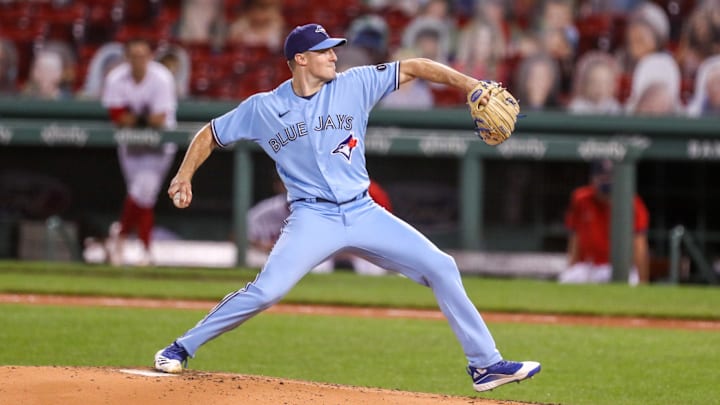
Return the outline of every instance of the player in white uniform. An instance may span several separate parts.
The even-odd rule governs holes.
[[[291,213],[263,269],[254,281],[238,291],[229,294],[195,326],[155,355],[154,368],[171,373],[181,373],[184,360],[195,355],[200,346],[221,334],[231,330],[280,300],[310,269],[340,251],[358,251],[381,267],[399,272],[416,282],[431,288],[441,309],[460,343],[469,363],[467,370],[477,391],[485,391],[506,383],[526,379],[540,371],[538,362],[515,362],[503,360],[485,323],[464,290],[459,272],[454,260],[416,230],[381,207],[368,196],[369,177],[365,166],[364,142],[369,114],[374,105],[384,96],[397,89],[400,84],[419,78],[451,86],[469,92],[479,81],[441,64],[425,59],[411,59],[374,66],[355,67],[337,75],[334,47],[344,44],[346,39],[330,38],[322,26],[314,24],[296,27],[286,38],[284,50],[293,77],[272,91],[254,95],[223,116],[214,119],[196,134],[168,191],[176,206],[184,208],[192,202],[191,178],[216,147],[226,147],[237,141],[248,140],[255,142],[276,162],[277,171],[287,190]]]
[[[177,95],[175,89],[175,82],[171,72],[163,65],[152,60],[153,56],[149,43],[140,39],[135,39],[125,43],[125,54],[127,61],[119,65],[108,73],[103,88],[102,103],[109,111],[111,119],[117,127],[141,129],[148,128],[158,130],[171,129],[176,126]],[[154,208],[164,180],[174,159],[177,147],[173,142],[157,146],[119,144],[118,155],[127,190],[127,194],[120,220],[117,240],[113,241],[110,251],[111,263],[122,264],[124,239],[129,232],[136,230],[145,250],[144,258],[140,262],[146,264],[151,261],[150,250],[152,228],[154,224]]]

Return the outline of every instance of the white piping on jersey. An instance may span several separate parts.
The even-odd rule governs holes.
[[[223,143],[221,143],[217,135],[217,131],[215,128],[215,121],[213,118],[210,122],[211,132],[213,137],[215,141],[221,148],[224,148],[228,145],[224,145]]]
[[[398,90],[400,85],[400,61],[398,61],[395,73],[395,86],[394,90]]]

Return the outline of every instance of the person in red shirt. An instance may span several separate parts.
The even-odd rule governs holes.
[[[374,201],[389,212],[393,212],[391,200],[388,194],[376,181],[371,178],[370,181],[370,185],[368,191],[369,194]]]
[[[566,213],[566,226],[570,232],[568,243],[568,268],[559,275],[559,282],[564,283],[602,283],[611,281],[612,271],[610,260],[610,220],[611,216],[610,195],[612,184],[612,173],[613,163],[609,160],[602,160],[591,163],[591,183],[573,190],[569,207]],[[629,283],[633,285],[649,281],[649,259],[647,233],[649,222],[648,210],[640,197],[635,195],[633,201],[634,208],[633,265],[629,275]]]

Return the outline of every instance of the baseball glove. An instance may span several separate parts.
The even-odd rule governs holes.
[[[477,135],[488,145],[497,145],[508,139],[514,130],[518,115],[520,110],[518,102],[510,92],[499,83],[492,81],[480,81],[467,96],[467,100]],[[486,105],[481,105],[479,101],[485,93],[490,95]]]

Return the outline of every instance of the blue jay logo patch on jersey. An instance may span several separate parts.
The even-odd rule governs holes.
[[[352,151],[357,145],[357,139],[353,137],[353,133],[349,133],[351,134],[337,146],[332,152],[332,154],[339,154],[343,156],[350,162],[351,158]]]

